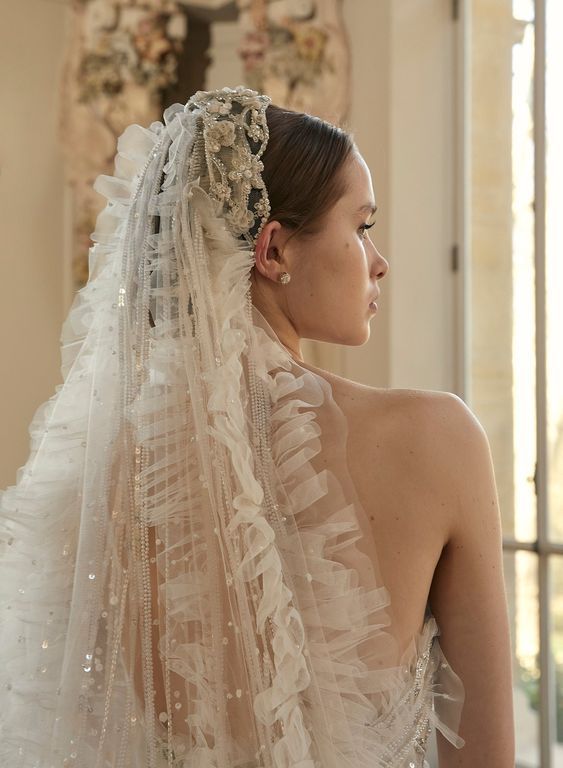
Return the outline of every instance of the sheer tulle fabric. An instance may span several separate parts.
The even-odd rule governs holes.
[[[119,139],[114,176],[99,176],[95,188],[109,200],[93,232],[89,283],[77,294],[61,334],[63,384],[37,411],[30,425],[30,457],[0,500],[2,534],[0,668],[1,763],[13,767],[36,766],[232,768],[394,768],[423,765],[428,734],[433,725],[458,748],[464,743],[458,733],[464,686],[441,652],[437,622],[428,610],[423,628],[402,655],[390,630],[389,597],[378,570],[376,552],[365,552],[358,499],[346,468],[346,418],[332,396],[329,381],[294,361],[249,297],[252,250],[227,230],[197,162],[196,117],[177,103],[149,128],[131,125]],[[139,227],[150,215],[151,227]]]

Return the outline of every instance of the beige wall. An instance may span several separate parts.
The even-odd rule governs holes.
[[[403,0],[392,3],[391,34],[390,187],[390,255],[391,271],[389,386],[447,390],[455,389],[455,343],[454,332],[457,309],[455,299],[459,275],[451,271],[451,247],[458,239],[455,226],[456,214],[456,163],[454,135],[455,123],[455,44],[456,25],[452,20],[451,3],[440,0]]]
[[[472,78],[473,82],[472,103],[473,120],[471,139],[472,165],[472,214],[471,225],[473,244],[471,271],[472,304],[479,309],[473,313],[471,354],[471,405],[487,430],[495,460],[495,472],[501,507],[505,512],[503,522],[506,533],[513,533],[514,485],[512,319],[512,153],[512,46],[517,38],[518,23],[513,20],[511,0],[473,0]]]
[[[353,108],[350,124],[371,171],[379,212],[372,234],[380,251],[390,262],[390,272],[381,284],[380,312],[371,320],[371,338],[364,347],[333,349],[334,370],[368,384],[454,390],[455,281],[449,270],[449,250],[454,236],[453,215],[454,160],[453,153],[453,24],[449,15],[449,3],[437,0],[343,0],[353,51]],[[0,383],[1,418],[4,438],[0,443],[0,488],[14,482],[16,469],[26,460],[28,443],[27,426],[36,407],[51,395],[60,378],[58,341],[62,321],[72,297],[65,294],[64,192],[56,133],[59,77],[64,40],[66,5],[57,3],[3,0],[0,39],[5,64],[0,68],[3,111],[12,118],[0,121],[1,180],[0,191],[5,224],[1,262],[3,290],[1,336],[3,368]],[[221,53],[210,73],[206,87],[216,87],[232,80],[232,62]],[[28,200],[29,216],[25,229],[17,228],[24,199]],[[216,45],[230,33],[218,25]],[[29,121],[40,112],[41,132]]]
[[[360,150],[371,172],[376,204],[379,208],[375,217],[377,224],[369,233],[379,251],[390,263],[390,270],[379,286],[381,290],[377,313],[370,321],[370,341],[362,347],[341,348],[342,366],[339,372],[349,378],[376,386],[388,386],[390,380],[391,296],[392,288],[391,217],[391,176],[392,166],[391,143],[391,67],[392,63],[391,42],[391,0],[375,2],[344,0],[344,8],[352,49],[352,107],[350,126]]]
[[[36,408],[54,393],[54,387],[61,379],[60,370],[59,337],[64,314],[64,202],[61,153],[57,138],[59,74],[65,37],[66,4],[33,0],[2,0],[0,11],[0,101],[2,112],[0,123],[0,202],[2,237],[0,256],[0,361],[0,421],[2,438],[0,442],[0,489],[14,483],[16,471],[27,460],[29,445],[28,425]]]
[[[451,247],[458,237],[455,225],[456,148],[454,144],[455,116],[454,110],[455,46],[456,26],[452,19],[450,3],[439,0],[383,0],[373,3],[349,1],[345,3],[354,43],[354,106],[352,118],[359,144],[371,169],[378,207],[377,224],[372,232],[376,245],[390,263],[389,273],[381,283],[380,311],[372,322],[372,336],[366,347],[344,349],[346,375],[376,386],[424,388],[455,391],[456,381],[455,365],[458,278],[450,269]]]

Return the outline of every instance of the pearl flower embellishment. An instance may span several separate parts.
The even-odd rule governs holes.
[[[197,91],[186,104],[186,110],[198,110],[202,118],[205,158],[209,180],[209,195],[223,204],[223,214],[233,234],[243,237],[253,246],[272,211],[262,175],[264,167],[260,158],[265,150],[269,136],[265,110],[271,101],[269,97],[242,86],[212,91]]]

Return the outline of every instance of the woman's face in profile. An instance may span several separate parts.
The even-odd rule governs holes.
[[[380,293],[378,282],[387,272],[389,265],[377,250],[366,229],[373,220],[374,196],[369,169],[359,153],[354,152],[342,168],[346,191],[328,212],[317,233],[303,238],[291,238],[289,231],[276,221],[269,222],[263,229],[256,246],[256,262],[259,275],[257,289],[253,295],[253,301],[265,314],[287,344],[296,347],[292,339],[306,338],[352,346],[363,345],[370,337],[370,322],[376,311],[370,304]],[[291,275],[290,283],[279,284],[279,276],[284,270]]]
[[[354,346],[364,344],[370,337],[370,321],[377,312],[370,304],[380,293],[378,282],[388,272],[389,264],[378,251],[365,227],[373,222],[374,195],[370,172],[361,155],[353,152],[343,169],[347,191],[327,214],[324,225],[317,235],[294,245],[290,238],[284,256],[288,257],[288,271],[291,275],[291,282],[285,286],[287,306],[295,326],[301,337]]]

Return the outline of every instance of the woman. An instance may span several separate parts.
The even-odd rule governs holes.
[[[373,389],[305,364],[300,351],[301,337],[357,346],[367,341],[380,281],[389,267],[367,236],[374,198],[368,169],[350,135],[318,118],[279,109],[265,96],[241,87],[196,93],[186,105],[174,104],[148,129],[130,125],[118,142],[115,177],[99,176],[95,187],[109,199],[95,226],[88,284],[78,293],[62,332],[63,383],[32,419],[30,459],[0,500],[5,546],[1,578],[3,616],[1,652],[3,764],[14,766],[163,766],[241,768],[427,767],[426,746],[433,725],[439,730],[440,765],[513,765],[510,651],[502,569],[498,507],[486,435],[463,401],[448,393]]]

